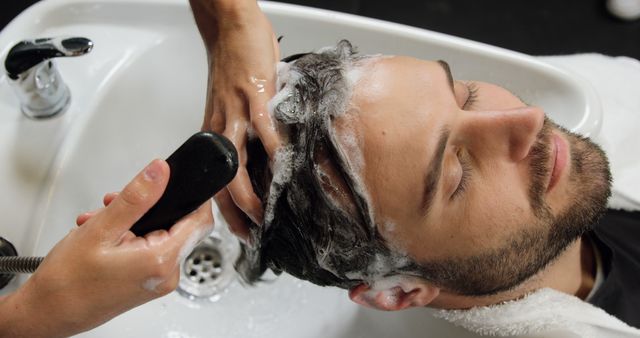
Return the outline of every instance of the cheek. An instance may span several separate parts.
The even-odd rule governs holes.
[[[447,241],[452,248],[452,252],[465,255],[471,255],[501,246],[506,239],[522,228],[534,223],[534,219],[530,209],[526,187],[515,173],[505,172],[499,175],[492,175],[488,178],[476,183],[459,207],[451,209],[449,213],[452,220],[441,238]]]
[[[477,174],[471,186],[459,200],[447,203],[438,203],[434,205],[427,219],[398,217],[390,218],[378,223],[382,234],[395,248],[408,253],[412,256],[426,260],[459,257],[467,257],[503,246],[505,241],[522,228],[535,224],[528,197],[528,187],[517,170],[508,166],[486,170],[484,175]]]

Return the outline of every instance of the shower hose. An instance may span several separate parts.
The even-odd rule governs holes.
[[[16,256],[5,256],[0,258],[0,274],[11,273],[33,273],[37,268],[42,261],[43,261],[44,257],[38,257]]]

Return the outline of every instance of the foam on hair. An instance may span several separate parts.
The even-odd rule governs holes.
[[[356,65],[367,57],[356,56],[356,51],[348,41],[342,40],[335,46],[323,48],[314,53],[300,54],[278,65],[277,93],[269,104],[269,109],[280,130],[286,135],[285,146],[277,152],[269,167],[268,159],[257,139],[248,144],[249,161],[247,165],[256,193],[262,198],[265,209],[264,224],[251,228],[251,247],[243,245],[243,254],[235,266],[245,282],[252,283],[258,281],[267,268],[279,273],[284,271],[317,284],[349,288],[364,282],[370,283],[403,270],[412,269],[413,262],[403,255],[389,249],[377,230],[368,193],[361,177],[364,166],[362,141],[354,134],[336,132],[332,123],[338,119],[352,130],[356,121],[350,114],[358,113],[349,110],[353,85],[359,80],[361,70]]]
[[[328,132],[329,136],[335,139],[336,135],[330,124],[331,120],[345,113],[351,93],[351,81],[345,81],[344,73],[352,66],[346,62],[342,69],[338,69],[339,65],[334,65],[334,71],[341,72],[340,76],[333,76],[337,81],[332,84],[330,89],[321,95],[314,109],[299,109],[303,105],[302,98],[311,101],[315,98],[309,97],[305,98],[297,95],[303,92],[300,87],[301,78],[307,74],[303,74],[304,70],[281,61],[277,68],[277,86],[279,90],[269,103],[268,109],[271,115],[280,126],[304,126],[310,124],[310,119],[317,121],[321,129]],[[291,140],[286,140],[287,144],[276,152],[272,166],[273,175],[265,209],[265,228],[268,228],[273,220],[275,202],[279,199],[284,186],[291,183],[293,172],[308,164],[303,157],[295,155]],[[335,47],[325,47],[318,50],[317,55],[332,54],[345,60],[354,53],[350,44],[341,42]],[[350,151],[355,149],[353,139],[348,137],[344,138],[350,146]],[[326,174],[319,173],[326,178]],[[349,159],[342,154],[344,159]],[[358,166],[362,165],[359,160]],[[336,150],[341,151],[338,147]]]

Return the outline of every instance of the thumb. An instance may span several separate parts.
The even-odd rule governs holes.
[[[168,182],[169,176],[169,165],[163,160],[158,159],[153,161],[131,181],[127,185],[109,205],[100,213],[96,217],[96,221],[93,223],[107,233],[109,237],[115,240],[119,239],[121,235],[130,229],[132,225],[146,213],[159,199],[162,195]]]

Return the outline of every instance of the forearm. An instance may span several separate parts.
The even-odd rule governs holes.
[[[195,21],[207,51],[209,62],[211,64],[217,46],[224,42],[230,37],[236,38],[254,30],[259,28],[260,23],[265,20],[256,0],[189,0]]]
[[[75,330],[74,326],[72,322],[68,322],[63,318],[57,318],[56,316],[64,312],[64,306],[73,306],[73,304],[58,304],[62,308],[55,310],[48,309],[46,304],[42,301],[38,300],[36,295],[29,294],[30,281],[28,281],[16,291],[0,299],[0,338],[40,338],[66,337],[80,332],[82,330]]]
[[[245,25],[250,24],[251,18],[261,11],[256,0],[190,0],[190,4],[197,24],[206,42],[210,30],[214,28],[218,30],[225,27],[231,28],[240,25]]]
[[[222,14],[238,15],[248,10],[252,10],[258,7],[256,0],[209,0],[214,8]],[[191,2],[196,1],[203,1],[201,0],[190,0]]]
[[[211,125],[206,125],[213,115],[215,93],[216,86],[214,82],[216,77],[223,72],[234,73],[232,77],[247,83],[254,74],[249,75],[241,73],[245,68],[249,68],[253,71],[261,71],[265,59],[269,59],[272,56],[265,53],[273,54],[272,37],[273,35],[271,25],[260,9],[256,0],[189,0],[191,5],[196,23],[207,51],[209,74],[206,105],[205,106],[205,122],[204,129],[211,129]],[[255,53],[257,48],[260,53],[250,56],[246,54]],[[234,107],[231,109],[242,109],[242,107]],[[234,91],[243,89],[234,87]],[[274,64],[268,67],[275,69]],[[225,93],[230,96],[236,93]]]
[[[23,328],[24,324],[20,317],[23,311],[23,310],[16,298],[19,296],[17,290],[16,292],[3,296],[0,300],[0,338],[19,337],[27,337],[31,334],[30,330],[25,330],[28,328]]]
[[[30,321],[31,316],[25,308],[25,304],[21,299],[21,294],[19,289],[18,291],[0,298],[0,338],[38,337],[44,337],[43,333],[38,331],[37,324],[35,318]]]

